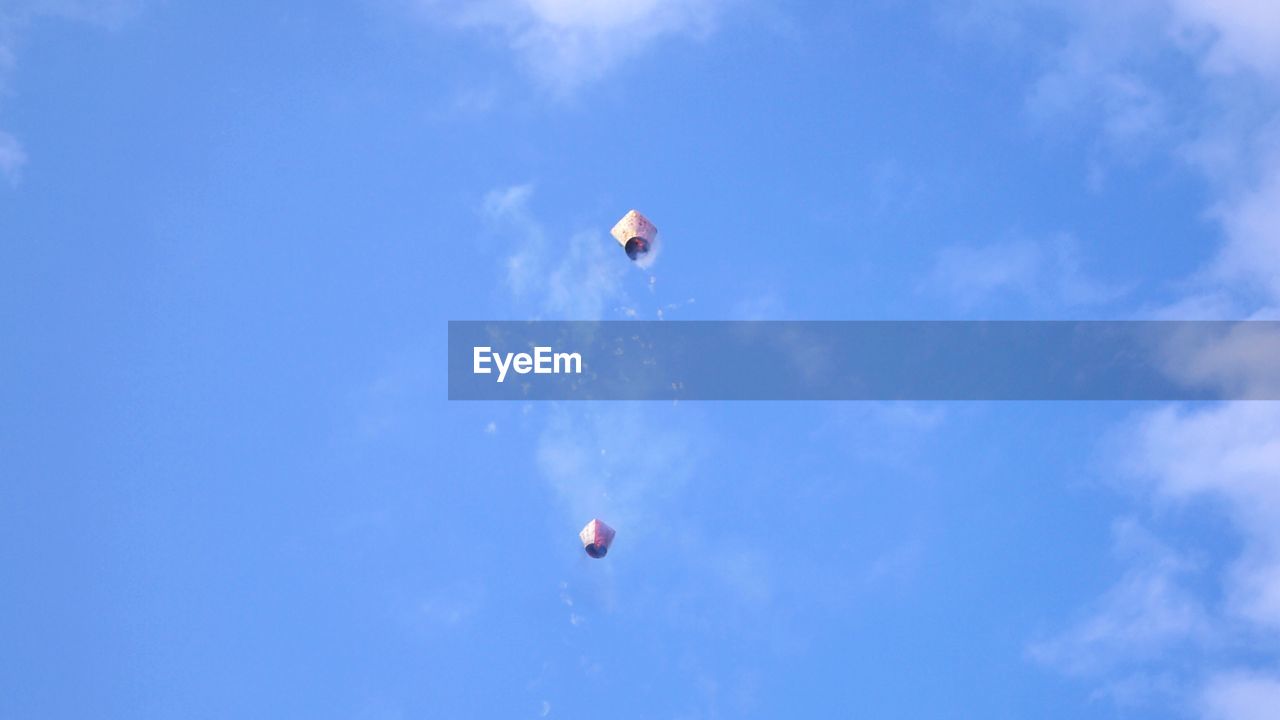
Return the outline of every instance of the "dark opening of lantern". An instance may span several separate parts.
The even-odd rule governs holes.
[[[633,237],[627,241],[624,248],[627,255],[630,259],[635,260],[639,257],[648,253],[650,248],[648,241],[640,237]]]
[[[591,543],[586,546],[585,549],[588,555],[593,558],[603,558],[607,553],[607,547]]]

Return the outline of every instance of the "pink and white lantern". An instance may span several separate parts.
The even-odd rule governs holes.
[[[615,536],[615,531],[599,519],[593,519],[580,531],[580,538],[588,555],[593,558],[602,558],[606,555]]]
[[[648,254],[655,246],[657,238],[657,228],[644,216],[637,211],[632,209],[617,222],[610,232],[623,248],[629,258],[634,261],[638,260]]]

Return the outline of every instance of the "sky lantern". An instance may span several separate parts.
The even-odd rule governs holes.
[[[588,555],[593,558],[602,558],[606,555],[615,535],[615,530],[598,519],[593,519],[580,531],[580,538]]]
[[[623,216],[611,230],[611,234],[623,248],[629,258],[634,261],[641,259],[654,249],[657,236],[657,227],[637,210],[632,209]]]

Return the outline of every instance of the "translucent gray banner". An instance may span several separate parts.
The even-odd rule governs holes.
[[[1183,322],[1179,321],[692,321],[525,322],[451,321],[448,327],[449,400],[1280,400],[1280,321]]]

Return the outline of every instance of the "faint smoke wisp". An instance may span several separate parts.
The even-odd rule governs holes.
[[[482,214],[503,248],[509,248],[505,257],[505,283],[513,301],[512,312],[524,319],[602,320],[608,310],[629,304],[622,284],[627,270],[625,255],[613,252],[612,240],[588,229],[574,233],[564,240],[552,239],[542,224],[530,211],[529,203],[533,193],[532,185],[524,184],[496,190],[487,195],[482,206]]]

